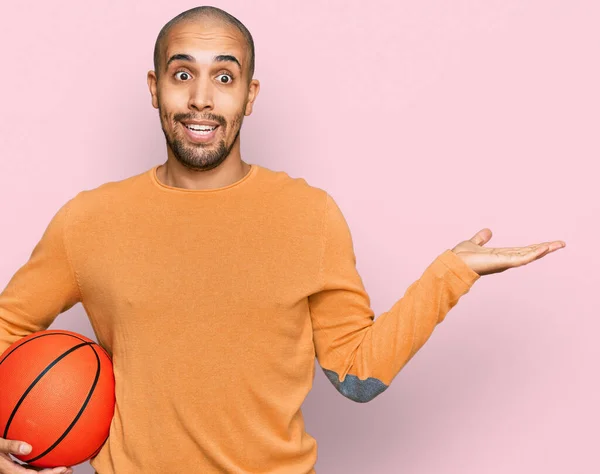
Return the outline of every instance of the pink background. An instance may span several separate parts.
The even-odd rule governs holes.
[[[437,255],[488,226],[494,233],[488,247],[522,246],[549,240],[565,240],[567,247],[526,266],[481,278],[382,395],[366,405],[343,398],[318,368],[313,389],[303,407],[308,431],[320,443],[316,471],[322,474],[352,473],[413,474],[600,473],[597,451],[600,416],[598,370],[599,201],[598,178],[600,107],[599,29],[600,9],[597,1],[518,0],[456,1],[253,1],[212,2],[240,19],[252,32],[256,47],[256,75],[262,86],[252,116],[246,118],[242,130],[242,159],[291,174],[328,191],[340,205],[352,230],[359,269],[376,315],[388,310]],[[197,3],[173,1],[156,4],[138,1],[37,1],[3,4],[0,30],[2,111],[0,118],[0,201],[2,216],[0,279],[3,287],[28,257],[55,211],[77,192],[136,174],[167,159],[164,138],[146,83],[155,37],[166,21]],[[80,303],[57,319],[51,328],[64,328],[95,337]],[[92,473],[87,463],[76,468],[76,474]]]

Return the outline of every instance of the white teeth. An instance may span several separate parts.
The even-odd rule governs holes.
[[[212,126],[212,127],[204,125],[199,125],[191,124],[189,125],[185,125],[187,128],[196,131],[210,132],[216,128],[216,126]]]

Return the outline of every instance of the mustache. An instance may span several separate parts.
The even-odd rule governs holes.
[[[174,120],[180,122],[186,120],[197,120],[199,121],[204,120],[215,121],[220,125],[224,125],[228,122],[222,117],[213,115],[203,116],[193,116],[185,114],[178,114],[174,116]]]

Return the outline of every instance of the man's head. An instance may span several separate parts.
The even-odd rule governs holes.
[[[239,135],[244,115],[251,115],[253,103],[259,91],[259,81],[254,79],[254,43],[251,35],[241,22],[223,10],[209,6],[201,6],[181,13],[164,25],[157,38],[154,50],[154,71],[148,71],[148,83],[152,97],[152,105],[158,109],[169,151],[182,165],[195,170],[210,170],[220,165],[230,154],[233,148],[239,155]],[[188,129],[190,122],[208,121],[218,126],[215,130],[206,136]]]

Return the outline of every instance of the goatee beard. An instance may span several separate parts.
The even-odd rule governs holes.
[[[162,125],[163,134],[176,160],[189,170],[198,171],[207,171],[215,168],[222,164],[229,155],[240,133],[242,123],[244,115],[243,111],[231,123],[232,128],[238,130],[229,147],[226,144],[224,137],[217,144],[213,143],[205,144],[194,144],[189,142],[183,137],[179,138],[177,132],[173,133],[173,140],[169,136]],[[218,119],[219,127],[218,133],[226,134],[228,123]],[[175,128],[185,126],[180,121],[175,121]]]

